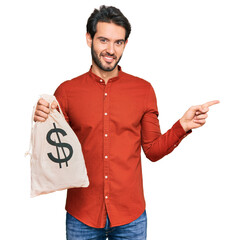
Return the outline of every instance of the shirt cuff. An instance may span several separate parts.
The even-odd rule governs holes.
[[[173,129],[175,134],[179,139],[180,140],[181,140],[192,132],[192,130],[190,130],[186,132],[185,131],[180,123],[180,120],[179,120],[173,125],[172,129]]]

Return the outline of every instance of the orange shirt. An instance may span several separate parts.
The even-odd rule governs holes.
[[[155,162],[171,152],[190,131],[186,133],[178,120],[165,134],[161,134],[158,117],[157,101],[153,88],[149,82],[137,77],[124,73],[119,66],[119,72],[118,76],[111,79],[105,85],[105,81],[94,74],[90,71],[80,76],[62,83],[54,93],[68,122],[76,134],[81,144],[90,184],[87,188],[77,188],[69,189],[67,193],[66,210],[73,216],[89,226],[99,228],[105,227],[106,217],[107,212],[111,223],[111,227],[127,224],[139,217],[145,209],[145,202],[143,188],[141,161],[141,145],[147,158]]]

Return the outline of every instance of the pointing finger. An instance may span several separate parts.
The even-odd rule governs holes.
[[[213,100],[215,101],[211,101],[204,104],[202,106],[203,110],[205,108],[207,108],[213,105],[220,103],[220,101],[218,100]]]

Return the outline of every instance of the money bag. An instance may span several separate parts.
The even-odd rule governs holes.
[[[51,109],[51,104],[54,100],[58,103],[55,96],[44,94],[40,96],[49,103],[50,108],[50,112],[45,122],[33,122],[36,105],[33,108],[32,118],[31,122],[32,124],[30,145],[29,150],[26,154],[31,156],[30,162],[31,166],[31,197],[71,188],[86,187],[90,186],[81,145],[76,135],[66,120],[59,105],[59,112],[55,109]]]

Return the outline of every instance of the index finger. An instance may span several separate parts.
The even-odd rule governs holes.
[[[213,100],[215,101],[210,101],[202,105],[203,108],[207,108],[213,105],[220,103],[220,101],[218,100]]]
[[[42,98],[40,98],[38,102],[38,105],[43,105],[48,108],[49,107],[49,103],[45,100]]]

